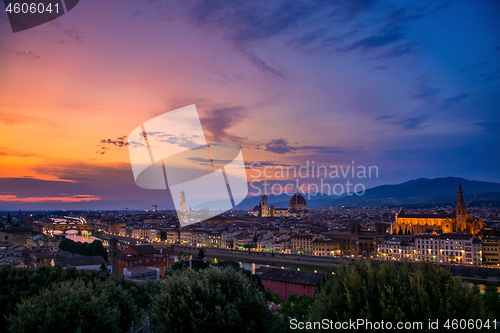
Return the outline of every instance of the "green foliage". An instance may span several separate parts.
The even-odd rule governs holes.
[[[59,266],[53,267],[43,266],[37,269],[31,269],[25,268],[21,269],[8,266],[3,266],[0,270],[0,312],[3,317],[15,312],[15,305],[20,302],[23,297],[27,297],[37,295],[41,289],[46,287],[55,282],[59,282],[76,279],[80,272],[73,268],[63,269]],[[0,322],[0,332],[6,332],[6,324],[4,318]]]
[[[496,292],[492,293],[487,293],[483,295],[483,299],[486,307],[491,311],[492,315],[493,318],[500,318],[500,292],[498,289]],[[499,321],[498,319],[496,320]]]
[[[27,299],[17,305],[17,315],[11,314],[8,319],[9,331],[13,333],[36,332],[44,333],[61,332],[127,332],[135,317],[136,307],[131,297],[119,286],[114,281],[108,280],[104,282],[97,280],[86,282],[77,278],[78,280],[55,283],[37,295]]]
[[[168,274],[178,270],[183,270],[189,268],[189,264],[188,260],[178,260],[178,261],[174,263],[171,267],[170,271],[167,271],[165,275],[169,275]]]
[[[306,295],[298,296],[294,294],[290,294],[287,302],[281,302],[281,308],[279,311],[283,316],[285,318],[295,318],[299,321],[304,321],[308,318],[311,306],[314,300],[314,298]]]
[[[171,271],[167,271],[161,282],[136,283],[119,277],[109,276],[106,270],[90,271],[67,268],[42,266],[36,269],[5,267],[0,268],[0,332],[128,332],[132,321],[140,322],[147,313],[152,313],[154,319],[164,324],[167,332],[281,332],[290,328],[289,321],[293,317],[300,321],[320,321],[325,318],[335,321],[363,319],[371,321],[412,322],[423,322],[425,333],[427,321],[439,319],[442,324],[448,319],[491,319],[500,317],[500,298],[498,293],[481,295],[478,290],[453,277],[439,266],[428,263],[415,265],[405,264],[398,270],[392,262],[377,264],[365,261],[355,261],[351,267],[344,265],[333,274],[327,274],[316,290],[315,297],[290,295],[287,302],[281,301],[278,294],[265,290],[258,275],[253,275],[234,261],[223,261],[204,269],[188,269],[188,260],[176,262]],[[267,300],[281,305],[280,318],[268,310]]]
[[[17,317],[17,312],[16,305],[41,293],[53,284],[59,284],[63,282],[72,282],[76,280],[94,284],[110,281],[118,285],[129,294],[138,309],[137,316],[141,316],[148,311],[152,300],[152,295],[157,291],[157,284],[152,282],[138,284],[134,282],[126,280],[120,277],[109,276],[107,271],[99,271],[77,270],[73,267],[64,269],[57,265],[55,267],[43,266],[35,269],[27,268],[14,268],[10,266],[3,266],[0,270],[0,333],[7,332],[7,323],[5,319],[9,317]]]
[[[196,270],[199,270],[208,268],[210,266],[208,262],[201,261],[195,260],[193,260],[192,263],[192,268]]]
[[[311,307],[314,301],[314,297],[310,297],[306,295],[298,296],[295,294],[290,294],[287,302],[281,301],[281,307],[278,311],[282,316],[283,324],[286,328],[288,332],[292,332],[296,331],[291,329],[289,324],[291,319],[295,318],[298,321],[307,321],[310,313]]]
[[[361,318],[369,321],[414,322],[425,322],[438,319],[443,323],[448,319],[487,319],[490,315],[477,289],[470,288],[459,279],[453,277],[439,266],[428,263],[413,266],[413,271],[409,263],[397,271],[393,263],[383,263],[378,267],[372,262],[354,261],[351,267],[344,266],[334,275],[330,275],[315,298],[309,319],[313,321],[321,321],[324,317],[334,321],[356,320]]]
[[[213,266],[221,268],[226,268],[230,267],[237,271],[238,271],[245,275],[249,280],[253,281],[255,285],[257,285],[259,289],[264,293],[265,289],[262,283],[259,275],[254,274],[250,271],[240,267],[239,263],[236,262],[231,260],[226,260],[228,261],[223,261],[216,263],[218,264],[211,265]]]
[[[150,312],[153,299],[154,295],[158,292],[158,283],[153,281],[149,281],[145,283],[138,283],[130,280],[126,280],[122,277],[109,277],[116,282],[132,297],[134,304],[138,307],[138,311],[137,318],[143,318],[146,314]]]
[[[75,253],[88,256],[102,256],[106,260],[108,260],[108,255],[107,251],[99,240],[95,240],[91,243],[75,242],[69,239],[64,238],[59,245],[59,249],[70,252],[71,253]]]
[[[255,284],[246,278],[244,274],[230,267],[225,268],[211,267],[201,271],[189,270],[176,271],[171,275],[166,277],[160,282],[159,291],[155,298],[153,305],[153,317],[165,325],[166,331],[171,332],[187,332],[191,333],[200,332],[280,332],[279,320],[268,309],[263,294]]]
[[[281,304],[283,302],[280,297],[279,294],[266,289],[264,289],[264,296],[267,302],[272,302],[277,305]]]

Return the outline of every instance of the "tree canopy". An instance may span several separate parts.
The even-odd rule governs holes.
[[[259,276],[241,268],[238,263],[230,261],[220,262],[207,268],[189,269],[187,260],[175,263],[178,267],[167,272],[159,283],[152,282],[140,283],[109,275],[105,270],[91,271],[68,268],[42,266],[35,269],[4,266],[0,270],[0,332],[124,332],[129,330],[132,322],[141,322],[147,313],[164,326],[167,332],[274,332],[291,331],[290,319],[294,318],[300,321],[319,321],[327,319],[335,322],[362,319],[374,322],[426,322],[438,319],[442,323],[449,319],[497,319],[500,314],[500,299],[498,293],[481,295],[477,289],[452,276],[442,268],[431,263],[402,265],[398,270],[392,262],[378,264],[367,261],[355,261],[349,268],[346,264],[334,274],[328,274],[318,287],[314,297],[290,295],[287,302],[281,301],[278,295],[265,291]],[[266,303],[267,299],[281,305],[281,309],[270,312]]]
[[[119,286],[114,281],[108,280],[104,282],[98,280],[86,282],[80,279],[53,284],[39,294],[23,301],[17,305],[17,315],[11,314],[8,319],[9,331],[14,333],[35,332],[47,333],[58,332],[100,332],[104,333],[113,332],[125,332],[129,330],[137,310],[132,298]]]
[[[470,287],[458,278],[453,277],[439,266],[426,263],[412,266],[408,264],[398,270],[393,263],[383,263],[378,266],[373,262],[365,261],[354,261],[351,267],[344,266],[334,275],[330,275],[322,286],[321,291],[315,295],[315,300],[311,308],[309,320],[314,321],[320,321],[324,318],[335,321],[355,320],[361,318],[368,321],[417,322],[428,323],[428,320],[439,320],[444,322],[448,319],[487,319],[490,315],[478,290]],[[426,327],[424,323],[424,332]]]
[[[108,260],[108,254],[106,249],[99,240],[95,240],[91,243],[75,242],[69,239],[63,238],[59,245],[59,249],[70,252],[71,253],[75,253],[88,256],[102,256],[106,260]]]
[[[255,283],[246,278],[244,274],[230,267],[223,268],[212,267],[198,271],[192,270],[179,270],[164,278],[160,283],[159,290],[153,303],[153,315],[157,320],[165,325],[166,331],[171,332],[213,332],[217,331],[224,332],[279,332],[282,328],[279,321],[267,308],[263,293]]]
[[[64,269],[57,265],[54,267],[46,266],[42,266],[35,269],[29,268],[14,268],[9,266],[5,266],[0,269],[0,333],[7,332],[8,328],[7,318],[12,321],[18,316],[25,316],[17,306],[33,298],[44,294],[48,288],[55,292],[55,298],[58,294],[57,289],[64,282],[74,283],[77,279],[88,286],[100,285],[107,283],[115,284],[128,294],[136,308],[134,320],[140,320],[149,309],[152,301],[152,295],[156,293],[157,284],[152,282],[138,284],[132,281],[125,280],[121,277],[108,276],[107,271],[76,270],[73,266]],[[110,295],[110,300],[113,300],[113,295],[117,295],[116,301],[121,299],[120,292],[113,288],[101,288],[101,292]],[[42,320],[41,313],[36,313],[36,320]],[[62,320],[73,320],[68,316],[60,318]],[[60,308],[63,314],[67,312],[64,308]],[[86,287],[78,289],[87,292]],[[19,332],[24,328],[16,326]],[[125,322],[128,320],[126,316],[122,316]],[[62,287],[62,290],[67,290],[66,285]],[[36,302],[42,302],[39,298]],[[80,296],[72,295],[77,298]],[[34,312],[31,316],[35,316]]]

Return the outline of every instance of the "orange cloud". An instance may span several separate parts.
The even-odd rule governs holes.
[[[76,195],[56,197],[52,196],[38,197],[24,197],[20,198],[15,195],[0,195],[0,201],[9,202],[31,203],[52,202],[64,202],[68,203],[92,201],[101,200],[101,198],[90,195]]]

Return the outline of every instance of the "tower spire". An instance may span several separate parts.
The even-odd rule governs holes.
[[[458,231],[465,231],[466,227],[466,206],[461,185],[459,182],[459,187],[457,193],[456,213],[457,227]]]
[[[182,190],[181,192],[179,202],[180,200],[180,210],[181,212],[185,212],[185,200],[186,202],[185,196],[185,192]]]
[[[457,214],[465,214],[465,201],[463,195],[462,186],[461,188],[461,183],[459,183],[459,187],[457,193]]]

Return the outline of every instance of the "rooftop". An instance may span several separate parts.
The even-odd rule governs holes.
[[[270,268],[264,270],[260,277],[262,280],[266,279],[285,282],[292,283],[297,283],[309,285],[317,285],[324,276],[324,274],[299,271],[275,268]]]
[[[135,251],[138,255],[147,254],[155,254],[158,252],[154,247],[153,245],[130,245],[129,248],[130,250],[130,248]]]
[[[311,234],[304,234],[300,235],[300,234],[298,235],[293,235],[289,238],[300,238],[304,239],[303,238],[311,239],[315,236]]]

